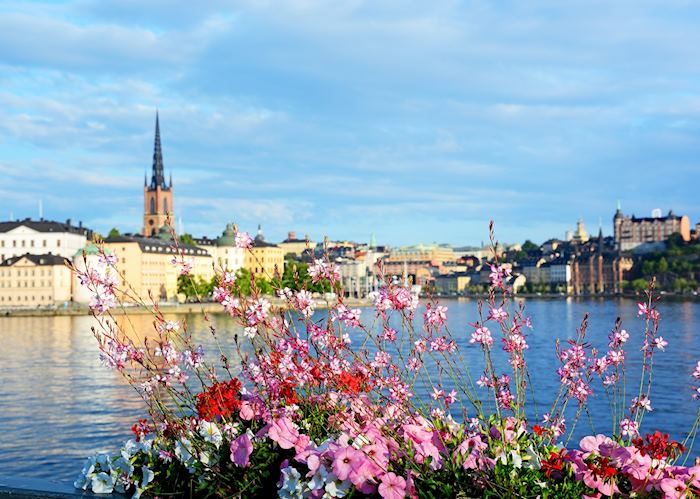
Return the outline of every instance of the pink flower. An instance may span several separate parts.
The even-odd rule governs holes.
[[[291,449],[295,446],[300,436],[298,431],[291,420],[286,417],[274,419],[268,431],[269,438],[277,443],[283,449]]]
[[[660,489],[664,492],[664,499],[682,499],[686,497],[686,493],[687,485],[682,481],[677,479],[671,478],[665,478],[660,481],[658,485]]]
[[[361,463],[360,460],[364,455],[364,454],[351,447],[344,447],[335,452],[332,467],[335,474],[341,481],[348,479],[351,473],[358,470]]]
[[[664,337],[658,336],[660,337],[656,338],[652,341],[652,345],[663,351],[664,349],[668,344],[669,343],[662,338]]]
[[[403,499],[406,495],[406,483],[405,479],[396,475],[392,471],[384,475],[378,488],[379,495],[385,499]]]
[[[507,318],[508,314],[504,311],[502,307],[498,307],[500,308],[490,308],[488,318],[491,319],[495,320],[497,322],[503,322]]]
[[[584,451],[583,456],[584,459],[589,457],[593,452],[605,456],[609,456],[612,449],[619,446],[610,438],[601,434],[594,436],[587,436],[581,439],[580,444],[579,442],[580,449]]]
[[[235,246],[238,248],[247,249],[251,248],[253,244],[253,240],[251,236],[250,236],[248,232],[244,232],[240,233],[236,233],[235,238]]]
[[[620,428],[622,437],[627,436],[634,437],[638,435],[638,423],[626,418],[620,421]]]
[[[241,435],[230,443],[231,461],[236,465],[242,467],[248,467],[250,455],[252,454],[253,446],[250,438],[247,432]]]
[[[489,329],[486,327],[479,327],[472,333],[470,343],[477,343],[489,349],[493,344],[493,339]]]

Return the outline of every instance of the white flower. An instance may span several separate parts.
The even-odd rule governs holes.
[[[221,432],[216,423],[212,422],[205,421],[201,421],[199,427],[199,433],[204,439],[207,442],[214,444],[217,449],[219,448],[223,441],[223,437]]]
[[[244,327],[244,332],[243,334],[247,337],[251,339],[254,338],[257,334],[257,327],[255,326]]]
[[[334,480],[327,483],[325,488],[326,494],[331,497],[338,498],[342,498],[347,494],[350,489],[351,483],[349,480],[341,481]]]
[[[93,477],[91,482],[91,486],[93,493],[98,494],[109,494],[113,492],[114,486],[113,481],[111,476],[104,472],[100,472]]]
[[[281,481],[277,484],[279,488],[278,493],[278,497],[287,498],[302,498],[302,485],[300,482],[301,475],[294,467],[288,467],[281,470],[282,477]]]

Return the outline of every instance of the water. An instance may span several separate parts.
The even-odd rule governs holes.
[[[98,451],[113,451],[130,436],[131,425],[144,414],[144,407],[133,389],[123,382],[119,374],[105,369],[99,362],[96,342],[90,331],[94,320],[89,317],[1,317],[0,322],[0,411],[0,469],[4,475],[17,475],[61,481],[72,481],[86,456]],[[588,341],[601,348],[605,348],[608,333],[619,315],[632,336],[628,365],[630,394],[637,392],[634,376],[639,370],[639,338],[644,324],[636,316],[636,303],[626,299],[559,300],[527,299],[527,313],[532,316],[534,327],[528,337],[529,344],[528,361],[537,390],[536,401],[541,416],[558,388],[553,340],[573,338],[584,313],[590,312]],[[700,355],[700,302],[667,302],[660,305],[662,317],[661,334],[669,343],[667,349],[656,357],[654,389],[651,398],[655,410],[644,419],[643,431],[664,430],[679,440],[691,425],[700,403],[690,400],[690,375]],[[468,299],[444,301],[449,308],[449,326],[474,377],[478,377],[483,365],[480,351],[469,344],[466,323],[476,321],[476,302]],[[186,320],[197,342],[212,346],[207,324],[199,315],[171,315],[167,319]],[[592,403],[594,427],[598,431],[610,432],[608,405],[598,386],[599,397]],[[223,343],[231,344],[236,328],[228,316],[213,314],[211,318]],[[151,327],[149,316],[129,316],[133,328],[147,332]],[[582,421],[575,434],[576,438],[591,431],[587,421]],[[367,309],[363,315],[372,315]]]

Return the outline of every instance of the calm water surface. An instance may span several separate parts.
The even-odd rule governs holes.
[[[96,342],[90,331],[94,319],[87,317],[2,317],[0,324],[0,473],[50,479],[56,481],[72,481],[79,470],[85,457],[97,451],[115,451],[129,436],[132,423],[144,414],[144,407],[132,388],[124,383],[118,373],[107,370],[99,362]],[[635,386],[635,375],[639,370],[640,356],[638,352],[643,324],[636,316],[636,303],[624,299],[578,300],[571,299],[551,300],[527,299],[527,313],[532,316],[534,327],[528,337],[529,345],[528,360],[537,390],[535,403],[540,416],[558,388],[553,340],[573,338],[584,313],[590,312],[588,340],[600,349],[605,348],[609,331],[619,315],[623,320],[623,327],[633,335],[628,364],[628,386]],[[667,350],[656,357],[654,390],[651,397],[655,410],[645,418],[643,430],[661,429],[680,439],[692,423],[699,404],[690,400],[690,375],[700,355],[700,304],[692,302],[667,302],[660,305],[662,316],[661,334],[669,343]],[[476,320],[476,302],[468,299],[445,301],[449,309],[449,326],[458,341],[473,376],[477,378],[483,367],[480,351],[468,345],[466,324]],[[211,346],[208,324],[198,315],[172,316],[168,318],[188,321],[197,342]],[[609,413],[605,397],[601,394],[592,404],[594,430],[610,432]],[[221,341],[230,344],[236,330],[229,317],[221,315],[211,315]],[[148,316],[133,316],[129,318],[136,330],[147,331],[151,328]],[[589,423],[584,420],[577,429],[576,437],[592,432]]]

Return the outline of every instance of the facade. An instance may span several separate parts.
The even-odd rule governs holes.
[[[165,180],[159,125],[159,121],[158,114],[156,114],[156,122],[154,148],[151,180],[149,184],[145,176],[144,181],[144,203],[142,235],[146,236],[155,237],[158,233],[161,227],[165,226],[169,215],[173,221],[173,194],[172,175],[168,186]]]
[[[65,223],[43,220],[32,220],[28,218],[20,221],[12,221],[0,222],[0,261],[29,253],[34,254],[48,254],[60,256],[66,258],[71,258],[79,250],[85,247],[88,240],[92,238],[92,231],[83,227],[81,222],[76,226],[72,225],[69,218]]]
[[[655,246],[655,243],[661,243],[665,241],[674,233],[679,233],[684,241],[688,241],[692,238],[689,218],[685,215],[681,216],[675,215],[671,209],[666,217],[650,217],[638,218],[633,215],[629,216],[624,215],[619,206],[613,218],[615,243],[617,248],[622,251],[629,251],[644,245]]]
[[[132,288],[134,293],[143,300],[150,301],[149,295],[156,299],[168,301],[174,300],[177,295],[177,281],[179,274],[179,266],[173,264],[173,258],[180,259],[180,255],[173,247],[171,240],[166,239],[167,231],[162,229],[160,233],[161,238],[148,238],[141,236],[126,235],[106,239],[103,244],[106,250],[116,255],[118,259],[116,266],[117,271]],[[180,249],[184,254],[185,261],[189,261],[192,265],[191,275],[209,280],[213,277],[214,273],[212,256],[205,250],[195,246],[181,245]]]
[[[578,249],[571,262],[571,285],[573,293],[577,295],[586,294],[618,293],[622,291],[621,283],[627,276],[633,265],[633,260],[622,254],[614,247],[616,242],[604,239],[601,232],[596,240],[592,241]]]
[[[67,258],[52,254],[26,254],[7,259],[0,263],[0,308],[31,308],[55,306],[69,302],[71,298],[71,285],[72,279],[71,270],[66,266]]]
[[[400,247],[392,250],[386,260],[387,263],[395,263],[429,261],[435,265],[439,265],[445,262],[454,262],[459,257],[455,253],[452,247],[441,245],[426,245],[421,244],[417,245]]]
[[[259,227],[258,232],[253,242],[253,246],[245,253],[244,266],[252,275],[264,277],[270,279],[276,276],[281,276],[284,271],[284,252],[279,246],[266,242],[261,228]]]
[[[212,257],[215,265],[219,268],[225,271],[235,272],[239,269],[244,267],[245,261],[245,250],[235,246],[235,235],[234,224],[229,223],[220,237],[214,240],[205,238],[195,240],[198,247],[207,251]]]
[[[437,291],[444,294],[449,294],[462,293],[467,289],[471,282],[471,275],[466,272],[458,272],[452,274],[437,276],[435,280],[435,286]]]
[[[284,254],[292,253],[300,258],[307,249],[313,254],[317,244],[309,239],[307,234],[304,239],[298,239],[295,232],[289,231],[287,239],[286,239],[277,245],[284,251]]]

